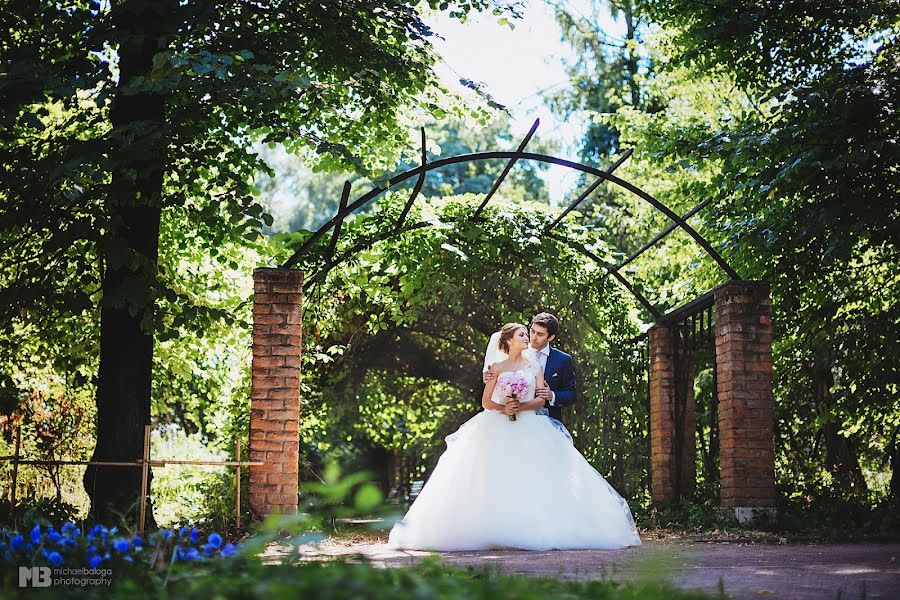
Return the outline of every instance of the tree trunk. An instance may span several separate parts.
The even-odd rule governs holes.
[[[625,63],[628,74],[628,82],[631,99],[631,106],[635,108],[641,108],[640,88],[637,80],[638,72],[638,63],[637,54],[632,44],[636,39],[636,26],[634,22],[634,6],[630,0],[626,0],[622,5],[622,10],[626,26],[626,36]]]
[[[153,359],[153,327],[163,175],[166,160],[165,107],[162,95],[146,93],[127,94],[120,91],[137,77],[151,72],[153,55],[166,46],[165,13],[169,8],[153,2],[135,1],[113,6],[114,36],[118,43],[120,76],[119,90],[110,109],[113,169],[107,207],[108,224],[104,239],[101,317],[100,356],[97,391],[97,442],[92,461],[128,461],[140,459],[143,454],[143,427],[150,423],[151,376]],[[84,484],[92,502],[91,511],[96,520],[107,520],[134,511],[140,500],[141,469],[136,468],[90,466],[85,473]],[[154,524],[151,510],[148,524]]]
[[[843,492],[853,495],[865,494],[868,490],[852,440],[839,434],[841,427],[839,423],[829,421],[823,426],[822,431],[826,449],[826,465],[833,475],[838,488]],[[824,413],[830,410],[832,405],[830,388],[835,384],[830,361],[821,357],[817,357],[813,370],[813,380],[816,402],[820,411]]]

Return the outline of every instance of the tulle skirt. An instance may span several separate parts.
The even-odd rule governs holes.
[[[387,546],[394,548],[438,550],[479,550],[504,547],[534,550],[563,549],[614,549],[641,544],[628,504],[572,445],[568,437],[553,425],[548,418],[529,411],[521,412],[512,423],[503,413],[487,410],[478,414],[445,439],[448,446],[419,495],[403,519],[392,528]]]

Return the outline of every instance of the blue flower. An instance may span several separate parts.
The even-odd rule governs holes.
[[[70,521],[66,521],[61,527],[61,531],[65,534],[73,534],[73,533],[77,535],[78,531],[76,526]]]
[[[55,544],[59,543],[62,538],[60,534],[55,531],[51,530],[47,536],[47,541],[51,543]]]
[[[96,570],[103,561],[103,557],[99,556],[100,555],[95,555],[90,558],[89,563],[89,567]]]
[[[139,536],[135,536],[132,541],[132,544],[137,548],[143,546],[143,541],[141,537]]]
[[[118,551],[123,553],[128,551],[131,547],[130,543],[126,540],[122,539],[117,539],[113,544],[114,549]]]
[[[46,556],[47,560],[52,566],[56,567],[60,566],[63,562],[63,558],[57,551],[52,551]]]
[[[235,553],[236,547],[231,543],[226,543],[224,547],[222,548],[221,552],[221,556],[226,557],[231,555]]]
[[[191,530],[190,535],[190,539],[191,543],[196,543],[199,533],[199,529],[195,527]]]
[[[172,530],[167,530],[163,532],[163,540],[168,540],[173,534],[174,536],[174,531]]]
[[[196,548],[190,547],[185,554],[186,560],[195,560],[201,558],[199,551]]]
[[[70,538],[64,538],[61,543],[63,547],[69,547],[71,548],[76,546],[76,541]]]
[[[179,531],[179,537],[184,537],[188,530],[186,526],[182,526]]]
[[[25,544],[24,539],[22,535],[17,534],[10,542],[10,547],[12,550],[17,552],[22,550]]]
[[[41,534],[40,525],[35,525],[33,529],[31,530],[30,534],[30,538],[32,543],[36,544],[40,543],[41,539]]]
[[[214,548],[219,548],[222,544],[222,540],[221,536],[217,533],[211,533],[208,538],[208,543]]]

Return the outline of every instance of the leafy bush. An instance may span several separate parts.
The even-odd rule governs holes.
[[[80,509],[73,505],[55,498],[42,498],[35,500],[22,500],[11,511],[8,499],[0,501],[0,515],[9,516],[8,527],[12,529],[30,529],[37,524],[48,526],[54,523],[62,523],[68,521],[76,521]]]
[[[652,506],[645,510],[635,511],[636,522],[641,528],[648,529],[657,528],[700,531],[721,530],[738,530],[747,528],[738,522],[732,509],[705,503],[687,501],[680,504],[670,504],[659,506]]]
[[[151,489],[154,516],[159,526],[170,527],[187,524],[200,526],[205,529],[230,530],[235,520],[234,469],[218,467],[183,465],[170,465],[155,469]],[[155,458],[161,459],[230,460],[224,453],[211,451],[199,435],[189,435],[173,425],[154,432],[152,442]],[[241,515],[248,523],[250,514]]]

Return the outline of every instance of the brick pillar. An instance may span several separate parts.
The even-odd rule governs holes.
[[[272,513],[295,513],[298,505],[299,417],[302,316],[302,273],[291,269],[261,268],[254,270],[253,347],[250,432],[249,448],[251,461],[264,461],[264,465],[250,467],[250,509],[256,515],[262,517]]]
[[[725,283],[714,290],[716,307],[716,355],[718,410],[720,445],[720,490],[722,506],[734,508],[738,519],[746,522],[761,517],[773,517],[776,498],[774,475],[771,298],[768,284],[763,282],[739,281]]]
[[[694,486],[696,473],[695,455],[696,431],[696,420],[694,406],[693,381],[689,368],[678,374],[673,330],[663,325],[656,325],[649,330],[650,384],[651,487],[652,500],[658,504],[678,500],[679,488],[682,494]],[[679,377],[684,377],[687,393],[681,427],[682,437],[681,471],[680,485],[676,486],[676,451],[676,386]],[[682,366],[689,365],[689,361],[683,361]]]

